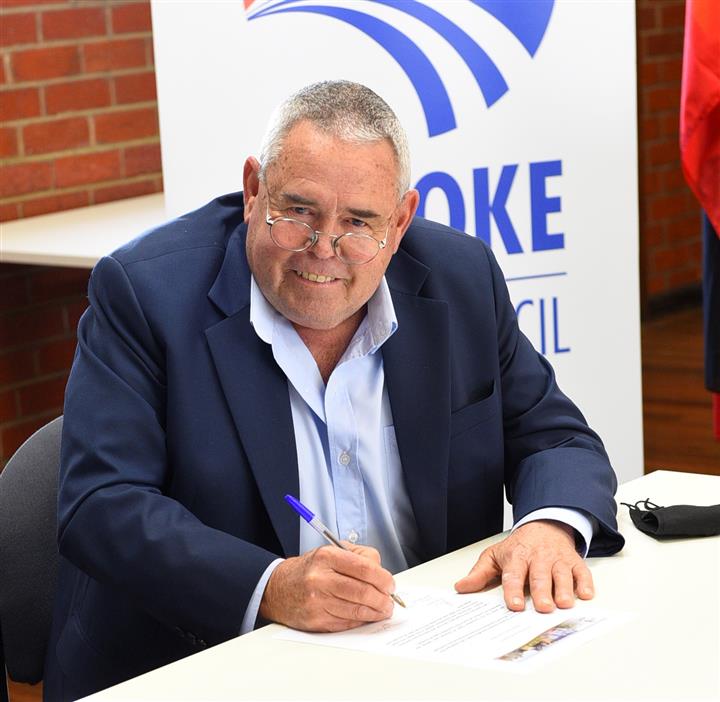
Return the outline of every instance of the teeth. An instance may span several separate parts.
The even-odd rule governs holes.
[[[320,275],[312,273],[308,273],[303,271],[296,271],[297,275],[305,279],[313,282],[324,283],[334,281],[336,277],[330,276]]]

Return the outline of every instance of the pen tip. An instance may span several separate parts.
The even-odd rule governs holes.
[[[392,598],[396,603],[406,609],[406,605],[399,595],[398,595],[394,593],[390,595]]]

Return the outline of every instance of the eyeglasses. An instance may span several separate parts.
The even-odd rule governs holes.
[[[270,237],[277,246],[288,251],[299,252],[307,250],[316,244],[320,235],[331,236],[331,243],[334,253],[340,261],[349,265],[361,265],[372,261],[378,254],[380,250],[386,247],[389,228],[389,220],[382,241],[363,232],[351,230],[339,235],[331,234],[315,230],[309,225],[299,220],[287,217],[270,218],[269,207],[267,208],[266,221],[270,228]]]

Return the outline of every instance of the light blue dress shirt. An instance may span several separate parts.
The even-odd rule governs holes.
[[[314,359],[290,322],[268,303],[253,278],[251,282],[250,320],[259,338],[272,346],[274,359],[287,377],[290,403],[296,442],[299,476],[299,499],[343,540],[375,547],[380,552],[383,566],[393,574],[418,564],[417,527],[404,480],[384,372],[380,347],[396,331],[398,324],[388,286],[384,278],[367,305],[367,313],[325,385]],[[584,537],[587,551],[594,528],[588,517],[574,510],[549,508],[531,512],[513,527],[538,519],[555,519],[570,524]],[[261,598],[270,575],[282,559],[276,559],[266,570],[256,588],[243,620],[241,634],[254,628]],[[299,549],[301,553],[327,544],[322,536],[308,526],[301,524]]]

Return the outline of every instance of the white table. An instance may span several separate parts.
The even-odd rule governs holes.
[[[0,262],[92,268],[99,258],[121,246],[149,228],[159,225],[166,219],[163,193],[159,193],[3,223],[0,228]]]
[[[537,672],[526,675],[475,670],[458,666],[424,663],[274,639],[279,627],[274,624],[86,698],[99,702],[113,700],[461,700],[473,699],[574,700],[670,700],[720,699],[720,537],[659,542],[634,529],[625,507],[619,508],[620,529],[628,542],[623,552],[611,558],[589,559],[597,593],[594,606],[635,613],[634,619],[593,640]],[[659,471],[621,485],[617,501],[632,502],[650,497],[657,504],[720,504],[720,477]],[[501,537],[496,536],[395,576],[399,591],[407,584],[447,587],[467,571],[483,548]]]

